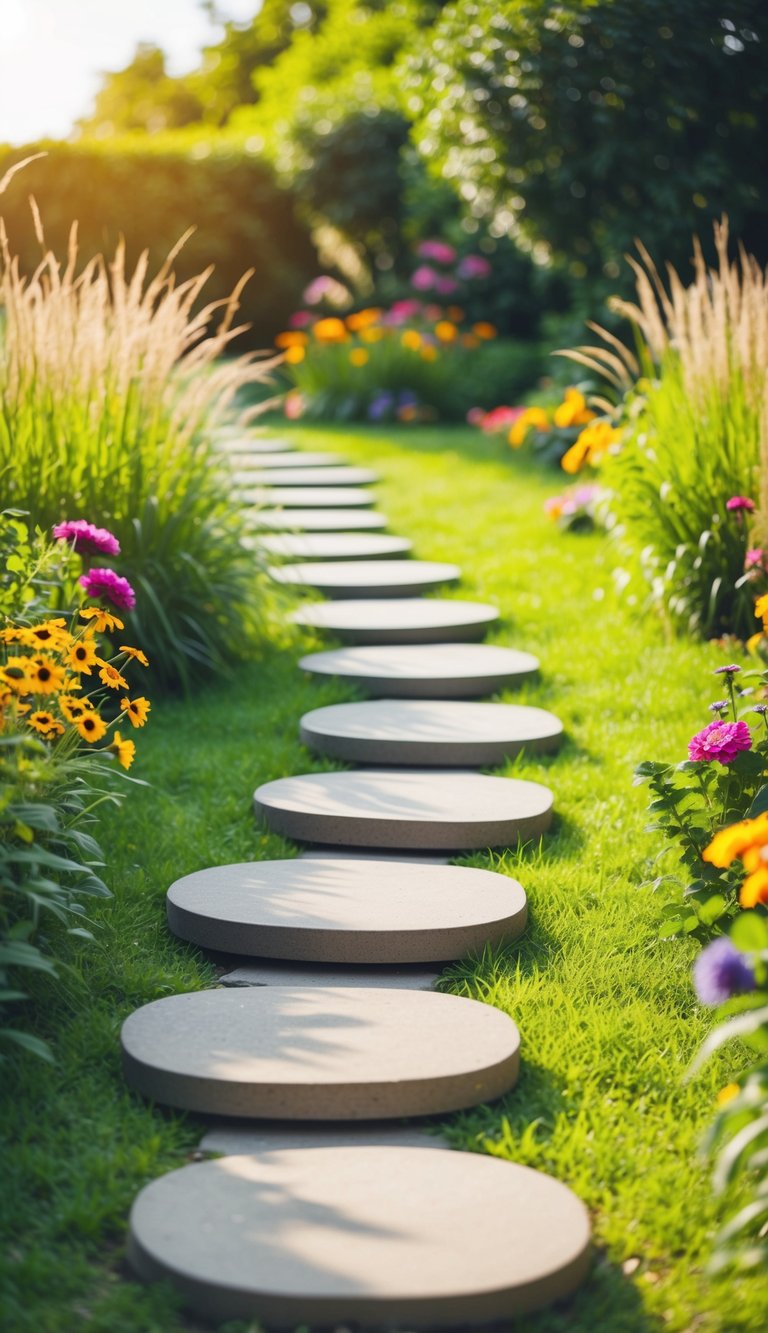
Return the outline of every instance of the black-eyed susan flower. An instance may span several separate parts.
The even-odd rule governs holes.
[[[26,723],[46,739],[63,734],[65,729],[62,723],[50,712],[43,710],[37,710],[28,716]]]
[[[142,650],[126,645],[121,645],[118,652],[126,654],[130,658],[137,661],[143,666],[148,667],[149,663],[147,658]]]
[[[104,685],[111,689],[128,688],[128,682],[117,669],[107,663],[103,663],[98,674],[100,679]]]
[[[60,694],[58,701],[58,706],[64,717],[69,721],[74,723],[87,712],[90,711],[88,704],[81,700],[74,698],[67,694]]]
[[[100,740],[106,733],[107,727],[100,715],[94,710],[86,708],[81,717],[74,720],[74,724],[80,736],[88,742],[94,742]]]
[[[118,731],[115,731],[112,742],[109,748],[114,751],[119,762],[124,769],[129,769],[134,759],[136,747],[134,742],[129,739],[123,739]]]
[[[124,623],[116,616],[100,608],[91,607],[82,609],[79,613],[81,618],[91,622],[91,627],[97,632],[102,633],[116,629],[124,630]]]
[[[97,655],[95,642],[90,637],[86,636],[75,641],[68,649],[65,654],[65,660],[72,669],[79,673],[92,674],[92,668],[98,664],[100,660]]]
[[[36,626],[27,627],[19,631],[19,641],[33,648],[50,650],[55,652],[61,649],[71,642],[72,636],[66,628],[66,622],[62,617],[48,620]]]
[[[144,726],[151,706],[150,702],[144,697],[139,697],[133,700],[124,697],[120,702],[121,710],[125,712],[133,727],[140,727]]]
[[[22,696],[31,692],[28,670],[30,665],[30,659],[26,657],[13,655],[8,657],[4,666],[0,670],[0,680],[5,688],[9,689],[14,695]]]
[[[28,674],[30,692],[37,694],[50,694],[59,691],[63,686],[65,678],[65,670],[53,658],[42,655],[38,655],[29,659]]]

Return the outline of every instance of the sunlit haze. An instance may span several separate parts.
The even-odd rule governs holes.
[[[220,30],[213,26],[197,0],[0,0],[0,142],[20,144],[42,137],[66,138],[75,120],[89,110],[99,85],[101,71],[119,69],[129,62],[139,41],[155,42],[167,52],[169,73],[179,74],[195,66],[201,46],[215,39]],[[249,18],[260,8],[259,0],[219,0],[218,13],[239,21]]]

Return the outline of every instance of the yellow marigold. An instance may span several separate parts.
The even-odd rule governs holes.
[[[119,732],[115,731],[110,748],[114,751],[119,762],[124,769],[129,769],[134,759],[136,747],[134,742],[129,739],[122,739]]]
[[[120,709],[126,713],[133,727],[140,727],[144,726],[151,707],[150,702],[144,697],[139,697],[133,700],[124,697],[120,702]]]
[[[758,863],[753,871],[743,882],[740,890],[739,901],[742,908],[751,909],[761,904],[768,904],[768,866],[765,861],[768,852],[762,851],[755,854],[754,860]]]
[[[577,389],[572,387],[566,390],[564,400],[555,410],[553,418],[555,426],[559,428],[565,428],[585,424],[594,418],[595,414],[587,408],[585,396]]]
[[[732,1082],[720,1089],[716,1097],[716,1103],[718,1107],[725,1106],[735,1098],[740,1093],[741,1089],[738,1083]]]
[[[288,348],[285,353],[284,359],[286,364],[291,365],[299,365],[305,358],[306,354],[305,347],[296,345]]]
[[[275,345],[281,349],[286,349],[294,347],[305,347],[308,342],[308,338],[307,334],[301,331],[285,331],[277,335],[275,339]]]
[[[407,349],[417,351],[422,347],[422,335],[416,330],[410,329],[405,329],[401,335],[401,345]]]
[[[493,324],[487,321],[479,321],[472,326],[472,331],[480,340],[491,340],[497,337],[497,329]]]
[[[360,331],[360,338],[367,343],[374,343],[380,341],[385,335],[385,329],[378,327],[369,327]]]
[[[66,622],[62,617],[48,620],[36,626],[23,628],[18,631],[18,640],[27,646],[48,650],[56,652],[71,642],[72,636],[66,628]]]
[[[89,711],[89,705],[84,701],[73,698],[68,694],[61,694],[58,699],[58,705],[61,712],[68,721],[74,722],[81,717],[85,713]]]
[[[99,678],[105,686],[112,689],[129,688],[128,682],[117,669],[107,663],[102,663],[99,673]]]
[[[322,342],[345,342],[348,336],[344,321],[336,317],[328,317],[317,322],[312,329],[315,338]]]
[[[533,428],[539,431],[545,431],[549,429],[551,424],[547,413],[543,408],[537,407],[525,409],[513,424],[509,432],[508,441],[512,447],[519,447],[524,441],[529,429]]]
[[[436,360],[438,356],[438,350],[433,344],[425,344],[421,349],[420,355],[423,360],[430,362],[432,362]]]
[[[43,710],[39,710],[27,716],[27,724],[46,739],[63,734],[65,729],[63,725],[52,713]]]
[[[737,822],[719,831],[702,853],[702,859],[722,869],[730,865],[737,857],[742,857],[750,849],[768,846],[768,812],[754,818]]]
[[[83,637],[71,644],[65,655],[65,661],[77,673],[92,675],[92,668],[99,663],[95,642],[89,637]]]
[[[101,739],[107,731],[107,727],[103,720],[95,710],[89,708],[84,711],[82,716],[74,720],[74,724],[80,736],[88,742],[95,742]]]
[[[116,616],[100,608],[90,607],[80,610],[79,614],[82,619],[91,622],[89,627],[96,632],[101,633],[116,629],[124,630],[124,623]]]
[[[439,320],[435,325],[434,330],[436,337],[442,342],[449,343],[455,341],[458,335],[458,330],[453,322],[446,320]]]
[[[381,316],[382,312],[380,308],[367,308],[347,316],[346,323],[349,330],[353,332],[359,332],[377,323]]]
[[[353,349],[349,355],[349,362],[355,367],[363,367],[369,360],[369,354],[367,350],[358,347]]]
[[[149,666],[148,659],[142,650],[126,645],[119,646],[119,652],[127,655],[131,660],[135,660],[145,667]]]
[[[44,695],[54,693],[63,688],[65,677],[64,669],[51,657],[39,655],[30,659],[28,670],[29,689],[32,693]]]

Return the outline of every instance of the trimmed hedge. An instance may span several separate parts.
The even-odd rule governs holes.
[[[33,195],[40,209],[48,247],[64,256],[72,221],[78,221],[81,256],[113,252],[121,235],[126,241],[130,266],[145,248],[150,252],[150,271],[156,271],[173,245],[191,225],[197,229],[173,264],[180,282],[212,264],[216,266],[203,295],[207,301],[227,296],[247,268],[256,269],[241,298],[241,316],[253,326],[246,340],[252,346],[268,346],[290,312],[299,305],[302,288],[317,271],[317,258],[307,228],[296,218],[293,195],[277,185],[268,166],[235,142],[202,140],[197,133],[179,133],[71,143],[47,142],[16,148],[0,147],[0,177],[15,163],[37,151],[48,154],[16,175],[0,205],[13,252],[19,256],[23,271],[32,272],[41,256],[27,200]]]

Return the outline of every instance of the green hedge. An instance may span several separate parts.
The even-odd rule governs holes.
[[[191,225],[197,228],[173,266],[180,281],[213,263],[216,268],[204,292],[207,300],[227,296],[246,269],[256,269],[242,297],[242,316],[254,326],[248,340],[252,346],[268,346],[290,312],[298,306],[304,285],[317,271],[317,259],[307,229],[296,218],[292,194],[277,186],[269,168],[240,144],[225,140],[203,141],[197,133],[130,136],[102,142],[43,143],[17,148],[0,147],[0,178],[12,164],[40,150],[48,154],[18,173],[3,197],[0,212],[4,218],[13,252],[19,255],[23,270],[32,271],[41,256],[27,200],[33,194],[39,206],[48,244],[59,254],[65,254],[70,225],[78,220],[81,256],[113,252],[119,236],[125,236],[130,263],[146,248],[150,253],[150,271],[155,271],[172,246]]]

